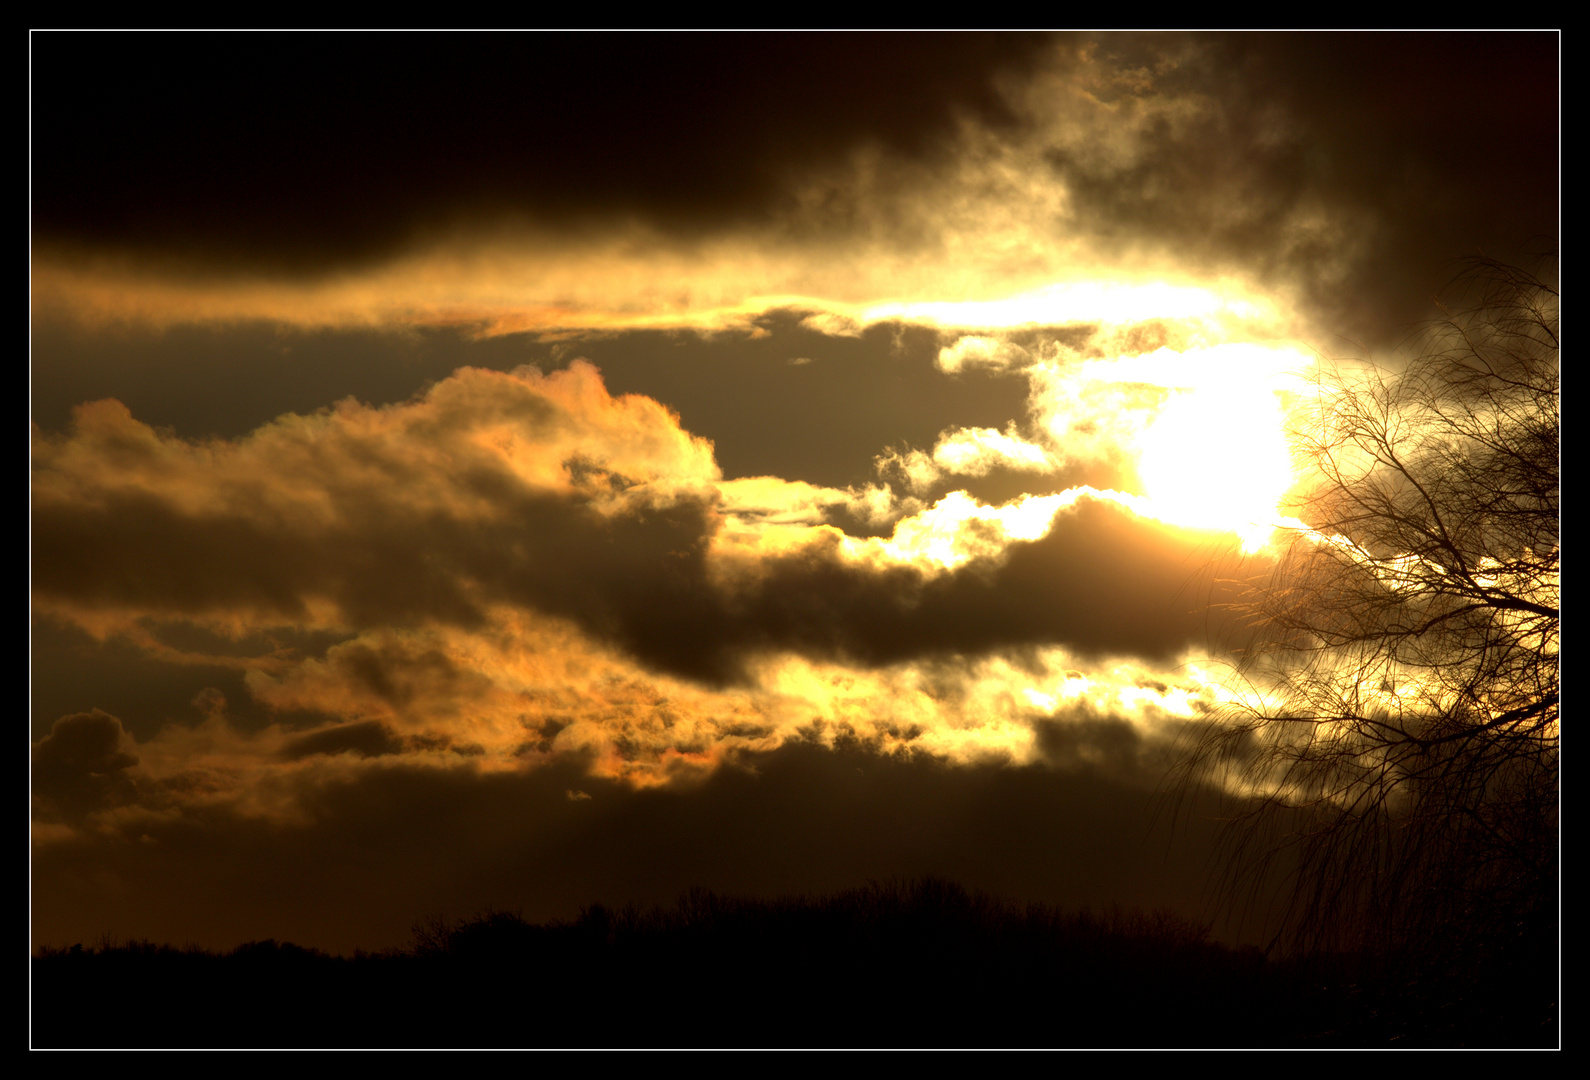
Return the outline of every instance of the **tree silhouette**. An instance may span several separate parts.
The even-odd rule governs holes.
[[[1289,875],[1287,925],[1297,946],[1397,948],[1458,936],[1492,941],[1556,925],[1559,716],[1559,471],[1558,292],[1543,274],[1478,258],[1453,282],[1454,306],[1445,306],[1403,371],[1331,368],[1320,378],[1314,403],[1295,422],[1294,446],[1313,481],[1294,511],[1299,520],[1273,573],[1251,585],[1240,607],[1256,634],[1240,669],[1244,690],[1183,763],[1187,782],[1216,774],[1252,800],[1229,834],[1228,886],[1257,886],[1274,872]]]

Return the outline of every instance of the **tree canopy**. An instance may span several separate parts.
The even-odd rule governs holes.
[[[1188,763],[1195,774],[1221,768],[1254,799],[1232,836],[1233,872],[1253,882],[1277,869],[1291,877],[1289,926],[1298,944],[1403,946],[1445,925],[1493,936],[1556,917],[1559,719],[1559,451],[1558,292],[1543,273],[1474,259],[1449,291],[1453,295],[1401,371],[1359,366],[1327,368],[1311,408],[1299,412],[1292,437],[1308,480],[1294,512],[1299,519],[1271,576],[1252,584],[1241,606],[1257,635],[1241,669],[1247,689],[1201,742]]]

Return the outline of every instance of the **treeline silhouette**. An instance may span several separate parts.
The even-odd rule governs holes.
[[[820,898],[742,899],[694,889],[671,908],[587,906],[576,919],[534,923],[496,910],[456,922],[437,917],[416,925],[410,948],[342,957],[274,940],[250,942],[224,954],[139,941],[41,949],[32,962],[32,1044],[36,1047],[942,1047],[987,1046],[1128,1047],[1407,1045],[1556,1045],[1554,973],[1505,958],[1467,964],[1467,977],[1454,979],[1341,957],[1282,962],[1210,941],[1207,928],[1162,911],[1068,912],[1043,904],[1016,905],[931,878],[871,885]]]

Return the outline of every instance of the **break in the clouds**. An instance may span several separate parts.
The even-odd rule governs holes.
[[[1218,711],[1244,632],[1225,617],[1244,579],[1269,572],[1268,541],[1296,482],[1283,429],[1311,395],[1314,360],[1350,339],[1382,358],[1429,309],[1449,259],[1477,251],[1505,257],[1556,231],[1556,37],[1549,35],[33,36],[33,779],[36,905],[55,932],[279,937],[274,911],[336,945],[381,944],[423,911],[501,903],[551,914],[592,897],[657,899],[682,886],[819,889],[886,872],[946,872],[1032,895],[1190,902],[1184,880],[1155,892],[1125,856],[1178,744]],[[380,931],[304,900],[318,880],[378,904]]]

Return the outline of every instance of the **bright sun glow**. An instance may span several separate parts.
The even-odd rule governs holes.
[[[1283,415],[1276,392],[1264,386],[1245,387],[1229,383],[1176,393],[1143,436],[1138,472],[1157,517],[1186,526],[1235,532],[1242,538],[1244,551],[1252,553],[1264,545],[1280,518],[1277,508],[1293,481]]]

